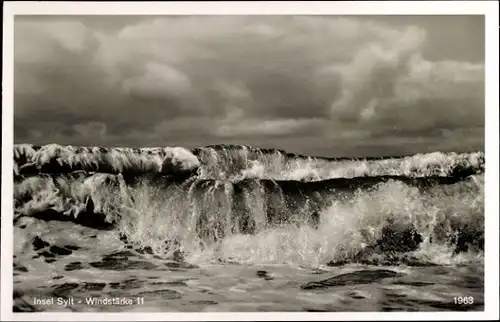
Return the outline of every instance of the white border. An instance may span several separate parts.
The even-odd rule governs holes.
[[[286,2],[22,2],[5,2],[3,22],[3,84],[2,145],[2,208],[1,243],[3,251],[1,261],[1,320],[43,321],[52,320],[80,321],[103,320],[115,321],[130,320],[164,320],[187,321],[239,320],[246,321],[269,320],[432,320],[499,320],[499,269],[498,265],[499,251],[499,183],[499,128],[498,124],[499,110],[498,84],[499,56],[499,30],[498,1],[407,1],[395,2],[391,1],[341,2],[326,1],[320,2],[291,1]],[[338,15],[345,14],[368,15],[386,14],[415,15],[458,14],[486,14],[486,108],[485,149],[486,158],[485,193],[485,312],[443,312],[388,313],[376,312],[352,313],[348,312],[338,313],[242,313],[125,313],[12,313],[13,268],[12,270],[13,236],[12,215],[13,211],[12,195],[13,187],[13,55],[13,18],[15,14],[116,15],[159,15],[163,14],[174,15],[196,14],[200,15],[229,14],[236,15],[259,14],[327,14]]]

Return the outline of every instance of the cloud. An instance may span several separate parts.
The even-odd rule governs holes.
[[[84,138],[92,138],[92,139],[105,137],[107,132],[107,128],[106,124],[99,122],[88,122],[90,123],[82,124],[78,124],[74,126],[74,129],[76,133],[80,136]]]
[[[143,96],[147,98],[152,97],[162,97],[171,95],[178,96],[189,94],[191,87],[190,80],[183,73],[168,66],[153,62],[148,62],[145,67],[144,74],[140,76],[126,79],[123,83],[122,86],[123,91],[132,95],[135,94]]]
[[[271,120],[254,120],[242,119],[244,120],[232,121],[223,121],[218,124],[215,134],[219,137],[223,138],[228,137],[274,137],[296,135],[316,133],[314,134],[321,134],[321,129],[324,125],[325,120],[311,119],[293,119]]]
[[[319,154],[371,152],[376,146],[383,154],[401,150],[400,146],[415,142],[415,151],[434,144],[435,140],[451,141],[450,137],[474,134],[462,148],[482,148],[483,136],[475,130],[484,127],[484,63],[463,61],[451,57],[445,60],[430,60],[425,56],[434,30],[426,25],[428,18],[421,25],[385,24],[379,20],[362,17],[256,16],[212,16],[156,17],[126,21],[119,27],[104,30],[91,21],[68,16],[49,19],[17,18],[15,26],[15,140],[39,143],[54,139],[63,144],[93,144],[132,145],[198,145],[227,142],[276,145]],[[460,149],[460,145],[450,143],[449,148]],[[390,143],[396,134],[400,140]]]

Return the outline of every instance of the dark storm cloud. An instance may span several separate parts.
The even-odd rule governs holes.
[[[250,144],[283,148],[298,152],[328,155],[397,154],[401,151],[413,153],[434,148],[444,150],[482,149],[484,120],[484,19],[480,17],[329,17],[287,16],[83,17],[17,17],[15,25],[15,142],[149,146],[182,145],[193,146],[218,143]]]

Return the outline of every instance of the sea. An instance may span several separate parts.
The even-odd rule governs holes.
[[[331,158],[301,155],[275,149],[264,149],[243,145],[215,145],[190,149],[181,147],[135,148],[16,144],[14,148],[14,277],[13,311],[18,312],[273,312],[406,311],[483,311],[484,307],[484,152],[436,152],[403,156],[371,158]]]

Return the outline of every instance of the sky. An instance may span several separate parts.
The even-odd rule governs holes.
[[[358,156],[403,155],[436,151],[484,151],[484,16],[16,16],[14,32],[14,131],[15,143],[149,147],[154,146],[176,146],[193,147],[214,144],[245,144],[267,148],[277,148],[301,154],[328,156]]]

